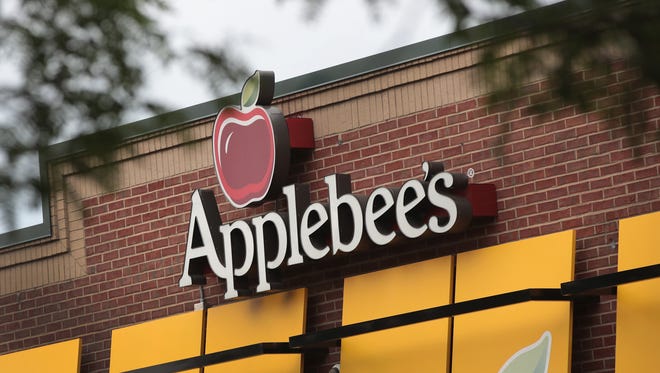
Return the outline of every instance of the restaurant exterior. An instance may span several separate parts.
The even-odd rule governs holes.
[[[71,154],[56,144],[42,160],[53,189],[47,199],[44,224],[0,238],[0,371],[103,372],[328,372],[332,369],[343,372],[652,372],[660,364],[660,151],[660,95],[656,87],[637,87],[631,113],[638,121],[634,142],[624,127],[625,114],[606,116],[622,106],[622,88],[637,82],[638,73],[623,63],[613,63],[610,75],[598,76],[582,70],[576,80],[605,79],[608,93],[592,112],[565,105],[539,114],[530,107],[552,99],[547,79],[529,81],[519,99],[489,105],[488,90],[478,67],[485,25],[471,30],[469,42],[441,37],[279,82],[266,70],[247,78],[242,93],[119,127],[126,139],[112,165],[99,164],[93,172],[112,172],[113,182],[109,188],[74,170],[70,160],[85,154]]]

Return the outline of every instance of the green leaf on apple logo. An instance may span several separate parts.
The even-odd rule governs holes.
[[[252,76],[247,79],[243,87],[241,97],[241,103],[242,107],[247,108],[256,105],[257,101],[259,97],[260,85],[260,72],[256,71]]]
[[[523,348],[510,357],[500,369],[498,373],[547,373],[548,369],[552,338],[550,331],[545,331],[539,340],[532,344]]]

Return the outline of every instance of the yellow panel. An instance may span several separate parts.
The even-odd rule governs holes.
[[[660,211],[631,218],[620,220],[619,225],[619,248],[618,267],[619,271],[641,267],[660,263]]]
[[[573,280],[574,272],[575,232],[571,230],[532,238],[472,251],[459,254],[457,259],[456,292],[456,298],[457,302],[529,288],[559,288],[561,283]]]
[[[306,296],[306,289],[299,289],[291,291],[284,292],[237,302],[209,309],[207,319],[206,352],[211,353],[263,342],[288,342],[290,336],[301,334],[305,332]],[[302,360],[300,354],[287,354],[283,355],[265,355],[216,365],[205,369],[206,372],[248,372],[252,371],[265,372],[300,372],[302,368]]]
[[[660,342],[660,278],[656,278],[619,286],[617,294],[617,329],[615,366],[617,372],[646,372],[657,371],[660,361],[658,350]],[[621,220],[619,226],[619,271],[651,265],[660,264],[660,212],[658,212]]]
[[[375,272],[345,279],[344,288],[343,325],[449,304],[451,297],[451,283],[452,271],[451,256],[436,259]],[[447,370],[448,356],[449,319],[441,319],[428,322],[371,333],[342,340],[341,359],[341,373],[362,372],[441,372]]]
[[[205,367],[204,373],[225,373],[229,372],[244,373],[250,372],[267,373],[295,373],[302,372],[302,361],[301,356],[296,354],[292,355],[286,354],[274,354],[270,355],[263,355]]]
[[[537,301],[496,308],[454,317],[454,335],[452,365],[454,373],[489,372],[512,372],[524,365],[523,371],[541,371],[538,367],[548,365],[548,372],[568,372],[570,368],[571,336],[571,302],[559,302]],[[559,288],[562,282],[573,280],[575,236],[574,231],[567,231],[459,254],[457,258],[455,298],[458,302],[530,288]]]
[[[0,356],[0,372],[41,372],[64,373],[78,373],[80,369],[81,339],[75,339],[64,342],[57,343]]]
[[[571,302],[558,301],[560,302],[529,302],[461,315],[454,318],[454,343],[452,362],[453,372],[458,373],[487,372],[498,372],[508,359],[512,357],[515,353],[539,340],[546,331],[551,333],[551,342],[548,373],[570,371],[571,333]]]
[[[203,311],[195,311],[146,322],[132,326],[113,330],[111,346],[110,372],[122,372],[129,370],[146,367],[201,355],[203,320]],[[198,368],[187,372],[199,372]]]

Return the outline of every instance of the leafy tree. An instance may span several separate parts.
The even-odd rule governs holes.
[[[28,172],[36,168],[27,166],[36,163],[36,155],[58,140],[74,139],[67,143],[71,151],[84,151],[92,157],[71,159],[78,170],[88,170],[91,160],[110,161],[115,148],[122,139],[121,133],[103,130],[120,125],[127,112],[136,111],[156,113],[165,110],[158,103],[142,98],[139,94],[145,75],[143,60],[147,53],[165,62],[177,57],[156,20],[159,14],[168,10],[166,3],[160,0],[16,0],[16,10],[0,12],[0,57],[15,73],[14,78],[0,86],[0,158],[0,201],[5,217],[11,219],[16,192],[20,190],[33,190],[36,203],[41,192],[48,192],[47,180],[40,180],[38,172]],[[240,64],[229,58],[227,49],[215,50],[196,48],[186,52],[186,57],[197,56],[211,68],[215,78],[226,82],[242,79],[245,74]]]
[[[621,125],[625,127],[631,140],[638,141],[639,129],[647,124],[645,118],[634,114],[633,103],[639,98],[640,88],[646,86],[660,87],[660,49],[655,47],[660,41],[660,2],[653,0],[570,0],[540,8],[537,0],[496,0],[491,2],[506,13],[525,12],[521,16],[508,18],[493,23],[493,38],[486,44],[482,58],[486,78],[492,89],[491,101],[513,100],[520,94],[524,94],[525,85],[534,77],[544,77],[549,79],[553,101],[537,104],[536,109],[541,112],[560,105],[575,105],[584,111],[598,110],[597,101],[611,94],[606,88],[612,81],[606,78],[616,64],[622,64],[636,72],[637,79],[627,85],[623,91],[614,93],[613,99],[618,100],[618,105],[604,113],[611,119],[610,124],[614,126]],[[459,36],[465,24],[474,20],[475,10],[466,6],[467,2],[459,0],[442,0],[454,16]],[[524,40],[528,47],[508,57],[504,57],[513,40]],[[491,16],[482,17],[476,16],[480,23],[489,20]]]
[[[23,171],[32,156],[64,136],[74,139],[66,144],[73,150],[86,151],[91,157],[75,158],[75,167],[83,171],[90,166],[88,159],[110,161],[113,150],[122,139],[120,133],[104,130],[120,124],[126,112],[137,109],[157,112],[163,109],[156,103],[140,98],[138,91],[144,80],[144,67],[141,63],[145,52],[165,61],[177,57],[156,20],[159,13],[168,11],[164,0],[17,0],[17,11],[0,13],[0,55],[3,61],[12,61],[17,77],[10,83],[0,87],[0,201],[12,201],[15,191],[30,188],[38,192],[45,192],[48,186],[34,174],[26,175]],[[639,84],[660,85],[660,2],[656,0],[570,0],[544,7],[540,0],[437,0],[438,6],[455,21],[457,38],[465,37],[470,31],[466,27],[518,13],[523,15],[493,22],[490,39],[484,43],[483,65],[493,88],[492,101],[513,100],[531,77],[539,75],[549,77],[557,104],[575,104],[590,110],[595,98],[605,95],[604,82],[597,80],[575,80],[575,72],[586,68],[596,76],[607,74],[614,61],[622,61],[639,72]],[[186,57],[197,56],[206,63],[215,81],[241,81],[247,75],[225,47],[213,49],[198,48],[186,52]],[[617,96],[621,107],[629,113],[638,86],[630,84],[626,92]],[[530,47],[511,56],[505,56],[506,46],[523,37]],[[644,118],[626,115],[623,121],[634,139],[634,128],[644,123]],[[327,0],[305,0],[313,11]],[[374,14],[383,0],[365,0],[374,6]],[[2,207],[11,211],[11,203],[5,202]]]

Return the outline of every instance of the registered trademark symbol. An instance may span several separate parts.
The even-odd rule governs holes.
[[[473,168],[469,168],[467,171],[467,175],[469,178],[473,178],[475,174],[475,172]]]

